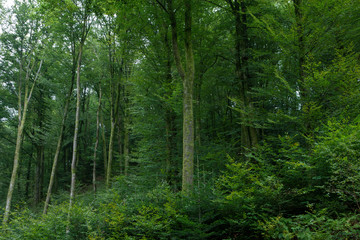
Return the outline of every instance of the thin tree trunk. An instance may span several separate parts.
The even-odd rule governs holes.
[[[120,96],[120,83],[118,83],[117,86],[117,93],[115,101],[115,104],[112,99],[111,102],[111,127],[110,131],[109,148],[108,158],[107,169],[106,183],[106,187],[109,188],[112,168],[113,152],[114,138],[115,134],[115,130],[117,123],[118,117],[117,119],[118,112],[118,108]],[[112,92],[113,96],[114,92]],[[113,91],[112,88],[111,91]],[[113,97],[110,98],[113,99]]]
[[[129,118],[128,114],[129,113],[125,114],[124,129],[124,175],[127,176],[128,176],[129,162],[129,125]]]
[[[122,122],[121,113],[119,110],[118,117],[118,124],[117,129],[118,131],[117,136],[118,144],[118,148],[120,159],[119,164],[120,174],[122,174],[124,173],[122,157],[120,156],[123,156],[123,135],[122,130],[123,132]]]
[[[166,175],[166,179],[170,185],[172,184],[174,175],[175,175],[172,167],[172,161],[174,154],[174,137],[176,132],[174,128],[176,127],[174,122],[175,118],[175,114],[173,110],[169,104],[165,101],[165,120],[166,124],[165,128],[166,132],[166,143],[167,155],[165,165]],[[164,41],[166,52],[166,68],[165,77],[167,85],[171,86],[172,78],[172,69],[171,71],[172,64],[171,53],[172,55],[171,49],[171,45],[169,41],[168,34],[168,25],[164,23],[163,25],[164,33]],[[172,95],[172,89],[170,88],[167,93],[167,100]]]
[[[76,83],[77,89],[76,108],[75,125],[73,143],[72,163],[71,164],[71,178],[70,199],[69,204],[68,221],[68,225],[66,231],[69,234],[70,222],[71,210],[74,203],[75,198],[75,194],[76,172],[76,164],[78,152],[77,153],[78,144],[77,144],[79,129],[80,105],[81,90],[80,87],[80,75],[83,46],[84,42],[83,40],[80,44],[79,50],[79,54],[77,68],[77,76]]]
[[[110,114],[110,119],[111,123],[110,128],[110,136],[109,140],[108,157],[107,165],[106,180],[106,188],[110,188],[110,181],[112,168],[113,152],[113,148],[115,131],[118,107],[117,103],[120,94],[118,91],[118,95],[116,97],[114,96],[116,93],[114,85],[114,80],[115,72],[113,51],[113,47],[112,43],[109,43],[108,48],[108,54],[110,66],[109,65],[110,81]],[[111,38],[111,33],[109,30],[109,38]],[[118,85],[120,84],[119,82]]]
[[[25,195],[26,200],[29,196],[30,180],[31,169],[32,161],[32,150],[31,153],[29,160],[28,158],[28,162],[27,170],[26,179],[25,194]]]
[[[103,117],[103,113],[101,110],[100,114],[101,128],[103,149],[103,153],[104,169],[104,176],[106,179],[107,173],[107,146],[105,134],[105,127]]]
[[[20,121],[18,127],[16,145],[15,149],[13,169],[10,182],[6,201],[6,205],[4,215],[3,222],[3,226],[6,226],[8,221],[10,210],[13,192],[15,185],[15,183],[19,166],[20,154],[21,147],[22,143],[23,132],[26,120],[26,115],[29,102],[31,98],[34,87],[39,76],[42,65],[42,61],[41,61],[36,75],[34,81],[30,90],[28,89],[28,85],[26,85],[25,89],[24,102],[22,112],[21,111],[21,104],[19,104],[19,115],[21,115]],[[33,70],[29,68],[31,60],[30,58],[25,80],[27,84],[29,80],[29,72]],[[21,98],[21,89],[19,89],[19,98]]]
[[[37,146],[37,160],[35,172],[35,177],[34,202],[35,206],[39,204],[41,200],[42,184],[43,173],[44,157],[44,146]]]
[[[24,110],[21,122],[18,128],[16,145],[15,152],[13,168],[10,184],[7,196],[6,204],[3,222],[3,225],[6,225],[7,223],[10,211],[11,201],[16,179],[17,172],[19,165],[19,160],[21,145],[21,141],[25,122],[27,106],[27,103],[24,107]]]
[[[96,134],[96,138],[94,150],[93,165],[93,190],[96,195],[96,161],[97,149],[99,141],[100,119],[101,104],[102,94],[101,90],[101,86],[99,83],[99,104],[97,112],[97,120],[96,127],[97,125]]]
[[[50,178],[46,199],[44,207],[43,214],[46,214],[50,202],[52,190],[55,179],[57,165],[61,148],[64,135],[65,126],[65,122],[67,118],[68,111],[71,97],[72,94],[75,77],[75,75],[73,74],[70,88],[66,101],[64,109],[61,127],[56,149],[53,162]],[[66,156],[65,159],[67,159]]]
[[[304,32],[303,18],[302,7],[302,1],[304,0],[293,0],[295,16],[296,24],[297,39],[298,49],[298,60],[299,82],[300,94],[303,98],[305,95],[305,90],[303,86],[304,82],[305,74],[304,68],[305,60],[305,53]]]
[[[106,186],[108,189],[110,185],[111,171],[112,164],[113,152],[113,143],[115,128],[115,119],[112,118],[114,118],[111,113],[111,121],[110,134],[109,143],[109,147],[108,151],[109,151],[108,156],[107,167],[106,182]]]

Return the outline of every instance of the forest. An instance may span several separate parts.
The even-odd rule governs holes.
[[[0,187],[0,239],[38,240],[43,239],[93,240],[110,239],[304,239],[360,239],[360,1],[350,0],[17,0],[10,6],[3,0],[0,5]]]

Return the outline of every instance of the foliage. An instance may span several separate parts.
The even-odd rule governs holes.
[[[264,239],[336,239],[359,239],[359,216],[357,215],[339,217],[335,219],[329,217],[326,213],[326,208],[325,210],[314,213],[309,213],[297,216],[293,218],[285,218],[281,216],[272,218],[260,224],[263,231],[263,235]]]
[[[185,90],[173,56],[176,36],[180,56],[191,58],[184,32],[190,32],[184,20],[185,0],[116,1],[112,0],[19,0],[9,9],[1,8],[0,55],[0,156],[0,203],[4,203],[13,163],[21,104],[34,79],[40,59],[43,63],[30,103],[22,141],[18,173],[14,188],[13,208],[9,224],[2,229],[0,239],[353,239],[359,238],[360,182],[360,108],[359,21],[360,5],[358,1],[264,0],[236,0],[186,1],[192,3],[192,43],[195,65],[193,96],[194,119],[188,125],[183,122],[184,108],[182,104]],[[83,53],[78,75],[81,85],[78,149],[76,153],[76,200],[68,223],[69,189],[75,125],[75,83],[80,48],[83,43]],[[192,191],[181,194],[183,130],[194,130],[194,170]],[[51,172],[57,141],[62,138],[50,207],[47,215],[40,214]],[[103,189],[103,182],[110,179],[112,184]],[[65,104],[69,103],[68,116],[64,117]],[[171,32],[176,21],[178,32]],[[92,25],[88,33],[82,27]],[[95,141],[99,145],[94,155]],[[99,123],[95,120],[99,109]],[[97,185],[97,193],[90,191]]]

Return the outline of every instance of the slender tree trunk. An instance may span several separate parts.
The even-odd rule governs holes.
[[[42,60],[40,63],[39,68],[35,77],[34,81],[30,90],[29,90],[28,86],[29,76],[29,72],[33,69],[30,69],[30,64],[31,60],[30,58],[25,80],[27,84],[26,85],[25,89],[23,109],[21,109],[21,102],[19,105],[18,113],[20,117],[18,118],[20,119],[18,127],[16,144],[14,158],[13,169],[10,182],[6,201],[6,205],[4,215],[3,222],[3,226],[6,226],[8,221],[10,210],[13,192],[15,185],[15,183],[19,166],[20,154],[21,147],[22,143],[23,132],[26,120],[27,111],[29,102],[31,98],[33,90],[35,86],[36,80],[38,79],[42,65]],[[19,98],[21,98],[21,89],[19,89]]]
[[[102,97],[101,86],[99,83],[99,104],[97,112],[97,120],[96,127],[97,125],[96,134],[96,138],[94,150],[93,165],[93,190],[96,195],[96,161],[97,149],[99,141],[100,121],[101,101]]]
[[[68,225],[66,231],[69,234],[70,222],[71,210],[74,204],[75,196],[76,171],[76,163],[78,154],[77,150],[78,146],[77,142],[78,140],[79,127],[80,107],[81,88],[80,83],[80,75],[83,46],[84,42],[84,38],[83,41],[80,43],[78,60],[77,69],[77,76],[76,83],[77,91],[76,106],[75,125],[73,143],[73,149],[71,167],[71,180],[70,197],[69,206],[68,221]]]
[[[28,161],[27,171],[26,178],[25,194],[25,198],[28,199],[29,197],[30,180],[31,171],[32,159],[32,150],[31,153],[30,157]]]
[[[42,182],[43,174],[44,156],[44,146],[40,146],[42,145],[36,147],[37,149],[37,160],[35,172],[35,181],[34,198],[34,202],[35,206],[39,204],[41,200],[42,194],[41,195],[42,189]]]
[[[120,173],[121,174],[125,173],[124,172],[123,161],[121,160],[123,160],[121,156],[123,156],[123,133],[122,120],[120,111],[119,110],[118,119],[118,124],[117,128],[118,132],[117,135],[118,145],[118,149],[120,157],[119,165]]]
[[[19,165],[19,159],[21,146],[21,142],[25,121],[26,116],[27,104],[24,106],[24,110],[21,122],[18,128],[16,145],[15,152],[13,168],[10,184],[7,196],[6,204],[3,222],[3,225],[6,225],[7,223],[10,211],[11,201],[16,179],[17,172]]]
[[[110,128],[110,136],[109,140],[108,157],[107,165],[106,180],[106,187],[109,188],[110,186],[110,182],[112,167],[113,154],[113,150],[115,131],[117,121],[118,103],[120,96],[120,83],[114,84],[115,73],[114,60],[113,51],[113,47],[110,43],[108,47],[110,68],[109,69],[111,82],[110,83],[110,116],[111,125]],[[111,38],[111,34],[109,32],[109,38]],[[114,90],[118,88],[118,91]],[[114,95],[117,94],[116,96]]]
[[[305,95],[305,90],[303,86],[304,82],[305,74],[304,70],[305,60],[305,53],[304,32],[303,17],[302,8],[302,4],[303,0],[293,0],[295,16],[296,26],[297,37],[298,51],[298,64],[299,78],[300,94],[303,98]]]
[[[129,118],[128,113],[125,114],[124,129],[124,175],[127,176],[128,176],[129,162]]]
[[[110,131],[109,148],[108,159],[107,168],[106,185],[107,189],[110,185],[111,172],[113,156],[113,147],[114,143],[115,129],[117,124],[118,118],[117,119],[118,108],[120,96],[120,83],[118,83],[117,86],[117,93],[115,101],[115,104],[112,99],[111,102],[111,127]],[[112,92],[112,95],[116,93]],[[111,91],[113,91],[112,88]],[[113,99],[113,97],[110,98]]]
[[[65,104],[62,121],[56,149],[54,157],[53,162],[50,178],[46,199],[44,207],[43,214],[46,214],[50,202],[53,185],[55,180],[56,170],[58,162],[60,152],[62,145],[63,137],[64,139],[65,122],[67,118],[68,111],[74,83],[75,78],[75,71],[71,71],[74,73],[72,76],[72,79],[70,88]],[[67,159],[66,156],[65,159]]]
[[[166,178],[168,182],[168,183],[172,184],[174,175],[175,175],[174,168],[172,167],[174,154],[175,144],[175,136],[176,132],[175,125],[175,114],[172,109],[167,109],[165,114],[166,128],[166,148],[167,152],[166,163]]]
[[[110,134],[109,143],[109,147],[108,151],[109,151],[108,155],[107,168],[106,183],[106,187],[109,188],[110,186],[111,170],[112,166],[113,152],[113,143],[115,128],[115,120],[113,114],[111,114],[111,123]]]
[[[104,170],[104,176],[106,179],[107,173],[107,146],[105,134],[105,127],[103,117],[103,113],[102,108],[100,114],[101,128],[102,138],[103,150],[103,154]]]
[[[200,134],[201,128],[201,87],[202,83],[201,81],[202,77],[199,77],[199,81],[197,85],[196,83],[196,89],[195,110],[196,108],[195,115],[195,124],[196,128],[195,135],[195,141],[197,145],[197,147],[198,149],[201,145],[201,132]]]
[[[175,114],[173,110],[169,104],[165,101],[165,119],[166,127],[165,125],[166,135],[166,143],[167,155],[165,165],[166,175],[166,179],[170,185],[173,183],[173,178],[175,174],[173,170],[172,164],[174,153],[174,138],[176,133],[175,128]],[[171,43],[169,42],[168,33],[169,28],[167,24],[164,24],[164,41],[166,52],[166,65],[165,80],[167,85],[171,87],[172,79],[172,73],[171,66],[172,68],[172,63],[171,54],[172,56],[171,47]],[[173,90],[170,88],[166,94],[167,100],[172,95]]]

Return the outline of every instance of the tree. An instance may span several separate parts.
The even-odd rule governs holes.
[[[34,88],[39,77],[42,65],[42,60],[39,60],[35,51],[38,50],[38,46],[40,42],[39,36],[37,34],[40,28],[40,24],[38,19],[34,18],[30,15],[31,3],[24,2],[26,3],[18,4],[18,8],[13,9],[15,10],[17,21],[15,27],[15,33],[6,35],[9,38],[3,38],[3,46],[13,51],[18,59],[14,59],[19,65],[17,76],[18,78],[16,83],[18,103],[18,126],[15,151],[14,157],[13,168],[10,182],[6,202],[6,204],[3,221],[3,225],[6,225],[9,217],[11,203],[19,166],[21,148],[23,135],[29,103],[31,99]],[[10,41],[16,39],[18,36],[19,42]]]
[[[190,191],[193,185],[194,159],[194,128],[193,105],[193,90],[195,70],[193,50],[192,39],[192,0],[184,0],[185,13],[184,17],[185,25],[184,36],[185,52],[185,64],[186,68],[183,67],[182,58],[180,52],[178,36],[177,21],[175,11],[173,4],[173,0],[167,0],[167,8],[159,1],[157,1],[162,8],[169,14],[172,32],[172,45],[174,57],[177,69],[180,76],[183,81],[183,159],[182,182],[182,191],[186,192]]]

